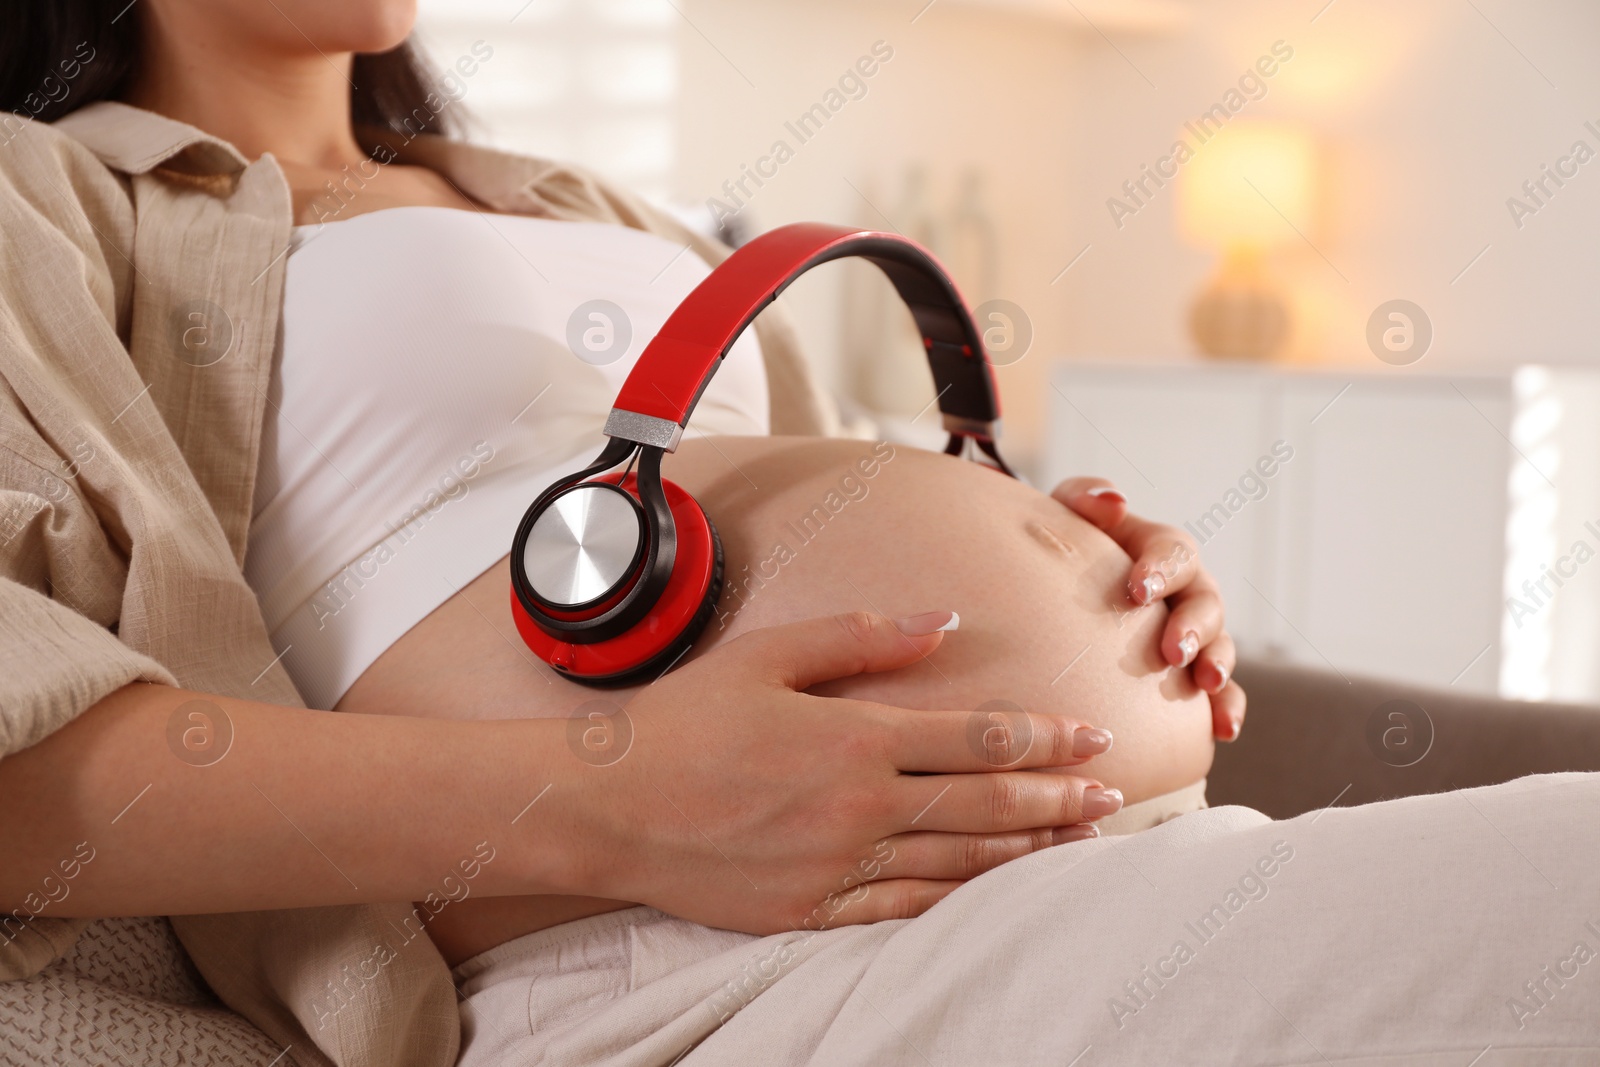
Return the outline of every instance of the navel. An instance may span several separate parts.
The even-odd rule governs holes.
[[[1048,550],[1066,557],[1077,555],[1077,549],[1063,539],[1039,520],[1031,518],[1025,521],[1025,528],[1030,536]]]

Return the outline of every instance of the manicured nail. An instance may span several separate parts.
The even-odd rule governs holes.
[[[1159,599],[1166,586],[1166,579],[1159,573],[1151,573],[1144,578],[1136,589],[1130,581],[1130,595],[1140,602],[1147,605],[1153,603]]]
[[[1072,753],[1076,757],[1082,758],[1102,754],[1112,747],[1113,739],[1110,731],[1099,728],[1081,727],[1074,732]]]
[[[1127,504],[1127,498],[1120,492],[1114,488],[1110,487],[1097,487],[1087,491],[1087,495],[1098,498],[1108,499],[1123,504]]]
[[[957,630],[960,622],[959,615],[952,611],[935,611],[896,620],[894,624],[901,633],[908,636],[923,636],[937,632]]]
[[[1123,797],[1119,790],[1094,786],[1084,790],[1081,809],[1083,818],[1088,819],[1100,818],[1113,814],[1123,806]]]
[[[1226,667],[1219,662],[1213,661],[1212,664],[1214,670],[1218,676],[1219,680],[1216,686],[1211,692],[1215,693],[1222,691],[1227,685],[1229,678],[1229,673]]]
[[[1230,740],[1236,740],[1240,735],[1242,731],[1242,723],[1243,715],[1240,713],[1229,717],[1231,731]]]
[[[1100,835],[1099,829],[1091,823],[1081,823],[1070,827],[1058,828],[1053,829],[1053,844],[1058,845],[1096,838]]]
[[[1197,635],[1192,631],[1186,633],[1177,645],[1182,657],[1179,666],[1188,666],[1197,654],[1199,650],[1199,643]]]

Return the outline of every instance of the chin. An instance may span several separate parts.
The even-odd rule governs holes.
[[[282,47],[303,48],[308,40],[322,53],[380,53],[389,51],[404,43],[416,23],[416,0],[278,0],[273,5],[259,5],[256,0],[233,0],[229,5],[236,22],[235,31],[244,34],[259,33]]]
[[[335,46],[338,50],[360,53],[380,53],[389,51],[404,43],[413,29],[416,19],[417,0],[363,0],[356,2],[346,0],[319,16],[318,20],[324,23],[331,37],[339,38]]]

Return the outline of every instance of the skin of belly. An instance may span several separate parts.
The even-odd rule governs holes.
[[[1207,774],[1213,754],[1209,705],[1185,671],[1165,665],[1157,649],[1166,608],[1136,608],[1126,597],[1129,557],[1107,536],[1043,493],[974,463],[904,446],[832,438],[690,438],[663,463],[663,473],[699,499],[721,535],[728,567],[717,614],[684,662],[750,629],[862,608],[896,617],[953,609],[962,620],[933,656],[903,669],[827,683],[812,692],[870,699],[914,709],[974,710],[992,700],[1010,701],[1031,711],[1057,713],[1113,731],[1114,747],[1078,772],[1121,790],[1128,804],[1180,788]],[[508,605],[509,569],[504,558],[409,630],[357,679],[335,710],[463,719],[563,716],[600,695],[624,704],[635,689],[598,690],[561,679],[528,652],[513,628]],[[625,905],[595,898],[545,897],[470,898],[448,905],[429,922],[428,931],[452,965],[513,936]]]

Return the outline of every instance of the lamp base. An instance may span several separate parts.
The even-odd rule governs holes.
[[[1191,308],[1189,322],[1191,336],[1202,353],[1217,358],[1268,360],[1280,353],[1289,334],[1290,318],[1286,301],[1261,269],[1259,258],[1250,253],[1237,252],[1229,254],[1219,270],[1197,296]]]

